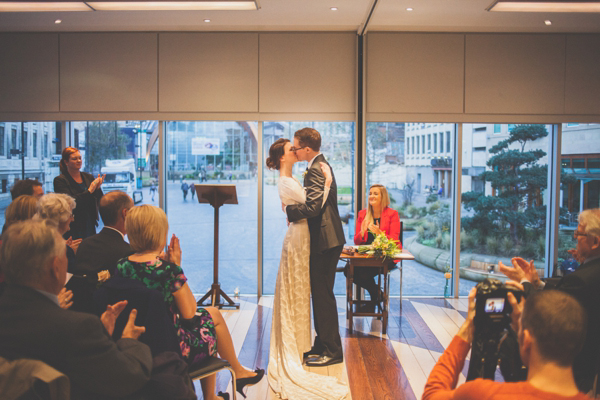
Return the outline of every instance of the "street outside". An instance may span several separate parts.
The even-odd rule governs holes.
[[[224,291],[232,296],[236,287],[241,294],[251,294],[257,291],[258,195],[257,181],[250,180],[230,181],[236,185],[239,205],[225,205],[220,209],[219,280]],[[170,234],[174,233],[180,238],[182,250],[182,267],[188,279],[189,285],[194,293],[202,294],[208,291],[213,279],[213,208],[208,204],[201,204],[189,194],[184,201],[180,181],[167,183],[167,213],[169,218]],[[285,216],[282,211],[276,185],[265,185],[263,192],[263,221],[263,294],[273,294],[281,249],[287,226]],[[404,261],[403,296],[443,296],[446,281],[442,272],[427,267],[416,261]],[[390,291],[393,296],[399,295],[400,271],[396,270],[391,273]],[[335,293],[342,296],[345,292],[345,277],[340,273],[336,275]],[[158,206],[158,193],[153,200],[148,187],[144,187],[142,204],[152,204]],[[354,219],[344,226],[348,245],[353,244]],[[475,283],[461,278],[460,283],[460,294],[465,296]],[[404,236],[405,240],[417,233],[413,231],[405,231]],[[4,224],[4,209],[1,209],[0,220]],[[206,183],[231,183],[223,179],[221,182],[211,181]],[[418,201],[426,195],[417,195],[415,200]]]

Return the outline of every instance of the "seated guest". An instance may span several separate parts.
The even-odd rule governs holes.
[[[11,202],[5,211],[5,224],[2,229],[3,233],[7,227],[14,223],[32,218],[35,215],[37,206],[37,199],[30,195],[21,195]],[[2,294],[5,286],[3,274],[0,271],[0,295]]]
[[[189,287],[181,266],[181,251],[178,238],[173,235],[164,259],[159,258],[167,243],[168,223],[166,214],[160,208],[149,205],[135,206],[127,213],[125,224],[131,247],[135,253],[117,263],[117,276],[136,279],[144,283],[147,287],[161,292],[169,309],[180,340],[181,353],[186,361],[191,365],[217,353],[224,359],[229,361],[235,371],[237,389],[241,394],[244,387],[256,383],[262,379],[265,370],[248,371],[239,363],[228,328],[219,310],[211,306],[197,311],[196,301]],[[201,381],[204,399],[214,399],[216,376],[212,375]],[[228,400],[227,394],[218,394]]]
[[[600,209],[589,209],[580,213],[578,226],[574,233],[577,244],[574,252],[577,259],[581,260],[582,264],[576,271],[559,279],[553,278],[541,281],[537,273],[533,261],[527,262],[521,258],[512,258],[513,267],[508,267],[499,262],[499,268],[507,277],[523,284],[526,294],[540,289],[556,289],[567,293],[578,299],[587,312],[588,318],[588,333],[581,352],[577,356],[573,367],[576,381],[581,391],[589,392],[592,388],[596,372],[599,370],[600,336],[600,272]]]
[[[125,226],[125,217],[129,209],[133,207],[133,201],[126,193],[119,191],[113,191],[104,195],[99,202],[99,211],[105,227],[97,234],[84,239],[80,244],[76,255],[74,273],[80,275],[88,275],[94,282],[107,280],[114,272],[118,260],[132,253],[130,246],[124,239],[126,233]]]
[[[537,399],[560,399],[583,400],[589,398],[578,390],[573,377],[573,361],[580,350],[585,336],[586,317],[584,309],[571,295],[558,291],[541,292],[517,303],[513,295],[509,293],[509,300],[513,308],[513,328],[518,334],[519,353],[523,364],[528,367],[527,380],[523,382],[502,383],[480,378],[467,382],[455,389],[456,385],[474,336],[475,296],[476,288],[469,294],[469,310],[466,320],[448,347],[439,359],[429,376],[423,395],[422,400],[465,399],[518,399],[522,400]]]
[[[131,312],[126,326],[120,339],[116,343],[110,338],[116,319],[125,306],[125,302],[110,306],[100,319],[95,316],[62,309],[58,306],[57,294],[63,288],[66,277],[67,263],[65,241],[55,228],[43,221],[30,220],[16,223],[9,227],[3,236],[0,263],[8,285],[0,300],[0,357],[10,360],[26,358],[40,360],[67,376],[71,385],[71,399],[76,400],[123,398],[140,390],[149,380],[152,367],[151,349],[136,340],[145,329],[134,325],[137,312]]]
[[[55,224],[60,234],[63,235],[70,230],[70,223],[74,221],[73,212],[76,206],[75,200],[67,194],[50,193],[41,197],[37,206],[37,214],[36,218],[48,220]],[[73,273],[75,266],[75,256],[82,239],[73,240],[70,236],[66,241],[68,262],[68,272]]]
[[[22,180],[18,180],[13,186],[11,190],[11,195],[12,201],[22,195],[29,195],[34,197],[39,200],[44,194],[42,183],[36,180],[26,179]]]
[[[377,235],[385,233],[388,238],[399,242],[400,228],[400,223],[399,216],[397,211],[389,207],[390,201],[387,190],[384,185],[375,184],[369,189],[368,204],[367,209],[359,211],[356,223],[354,241],[356,245],[362,245],[371,244]],[[354,283],[360,287],[366,289],[369,293],[371,301],[359,311],[366,312],[374,312],[376,304],[382,300],[379,287],[375,281],[375,277],[378,273],[378,269],[365,267],[355,267],[354,272]],[[394,263],[390,261],[390,268],[396,267]],[[397,244],[401,247],[400,243]]]

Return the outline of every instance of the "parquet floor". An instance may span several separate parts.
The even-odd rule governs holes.
[[[404,299],[401,312],[398,298],[390,301],[390,315],[387,335],[381,335],[381,321],[368,317],[355,318],[353,335],[348,332],[345,311],[345,298],[338,297],[338,315],[344,350],[344,363],[324,368],[310,368],[313,372],[335,376],[342,381],[349,383],[351,398],[356,400],[405,399],[419,399],[430,371],[464,320],[467,308],[467,299],[440,299],[426,298]],[[239,310],[223,310],[241,364],[249,368],[267,368],[273,297],[262,297],[259,302],[255,297],[241,297]],[[268,400],[277,398],[268,385],[267,379],[263,379],[260,383],[247,389],[247,399]],[[217,390],[231,392],[230,375],[222,371],[218,376]],[[458,383],[464,382],[468,364],[468,360]],[[197,383],[197,391],[201,399],[200,387]]]

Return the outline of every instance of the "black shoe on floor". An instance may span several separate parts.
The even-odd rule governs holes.
[[[236,391],[237,391],[245,398],[247,397],[246,396],[243,392],[244,387],[249,386],[251,386],[259,382],[263,377],[265,373],[264,369],[258,369],[258,368],[254,371],[257,374],[253,377],[236,379]]]
[[[303,353],[303,362],[306,362],[308,359],[313,358],[319,357],[321,355],[322,351],[318,351],[313,347],[307,352]]]
[[[324,355],[322,355],[316,358],[310,358],[310,359],[306,361],[305,365],[311,367],[322,367],[336,364],[344,362],[343,361],[343,356],[333,357],[328,356]]]
[[[356,312],[357,313],[375,313],[375,304],[377,304],[373,302],[369,302],[367,303],[357,307]]]

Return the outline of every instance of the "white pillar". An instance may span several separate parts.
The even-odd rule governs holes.
[[[580,205],[579,212],[582,212],[584,209],[584,182],[582,179],[580,182]]]

